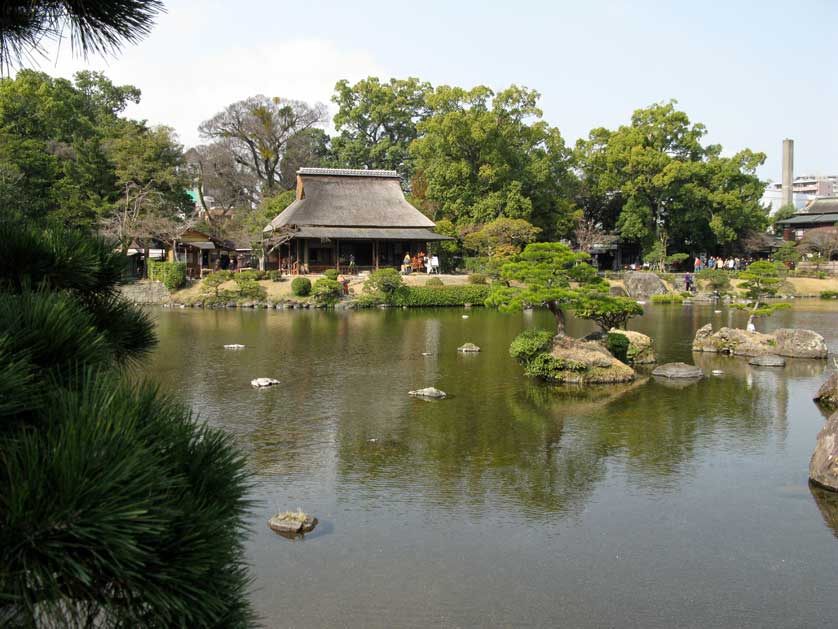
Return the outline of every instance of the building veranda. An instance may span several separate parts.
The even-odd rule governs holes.
[[[296,199],[264,228],[263,236],[268,256],[267,265],[269,269],[283,268],[293,273],[317,273],[332,268],[344,273],[351,271],[350,264],[358,271],[400,267],[405,255],[414,256],[418,253],[432,251],[435,243],[452,238],[432,232],[435,223],[410,204],[405,198],[398,173],[394,171],[314,168],[300,168],[297,173]]]

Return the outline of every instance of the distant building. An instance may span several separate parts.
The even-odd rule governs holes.
[[[838,222],[838,195],[827,197],[819,197],[814,199],[804,208],[791,217],[777,222],[783,229],[783,240],[798,241],[810,230],[826,227],[834,227]]]
[[[427,252],[429,243],[452,239],[433,232],[434,222],[406,201],[400,183],[400,177],[396,171],[313,168],[300,168],[297,173],[296,200],[266,226],[263,234],[268,243],[275,234],[284,234],[278,257],[291,263],[288,267],[307,269],[311,272],[320,272],[328,268],[346,269],[351,259],[357,269],[377,269],[383,266],[399,268],[405,253]]]
[[[792,185],[793,204],[798,211],[804,208],[816,198],[838,196],[838,176],[803,176],[794,178]],[[761,203],[765,206],[770,206],[772,214],[783,205],[783,187],[781,182],[769,183],[761,199]]]

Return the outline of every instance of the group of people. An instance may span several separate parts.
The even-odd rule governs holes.
[[[428,274],[440,274],[440,265],[438,255],[429,255],[421,250],[415,254],[411,256],[410,252],[406,252],[404,256],[401,268],[402,274],[407,274],[413,272],[421,272],[425,271]]]
[[[750,258],[730,257],[726,259],[722,257],[709,257],[705,260],[697,256],[694,261],[694,271],[698,272],[704,269],[713,269],[735,271],[744,270],[754,260]]]

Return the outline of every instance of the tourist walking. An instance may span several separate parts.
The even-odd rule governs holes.
[[[691,293],[693,289],[693,279],[690,273],[688,271],[684,276],[686,291]]]

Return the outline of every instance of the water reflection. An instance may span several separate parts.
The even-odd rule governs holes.
[[[836,538],[838,538],[838,492],[830,491],[810,483],[810,491],[827,527],[832,531]]]

